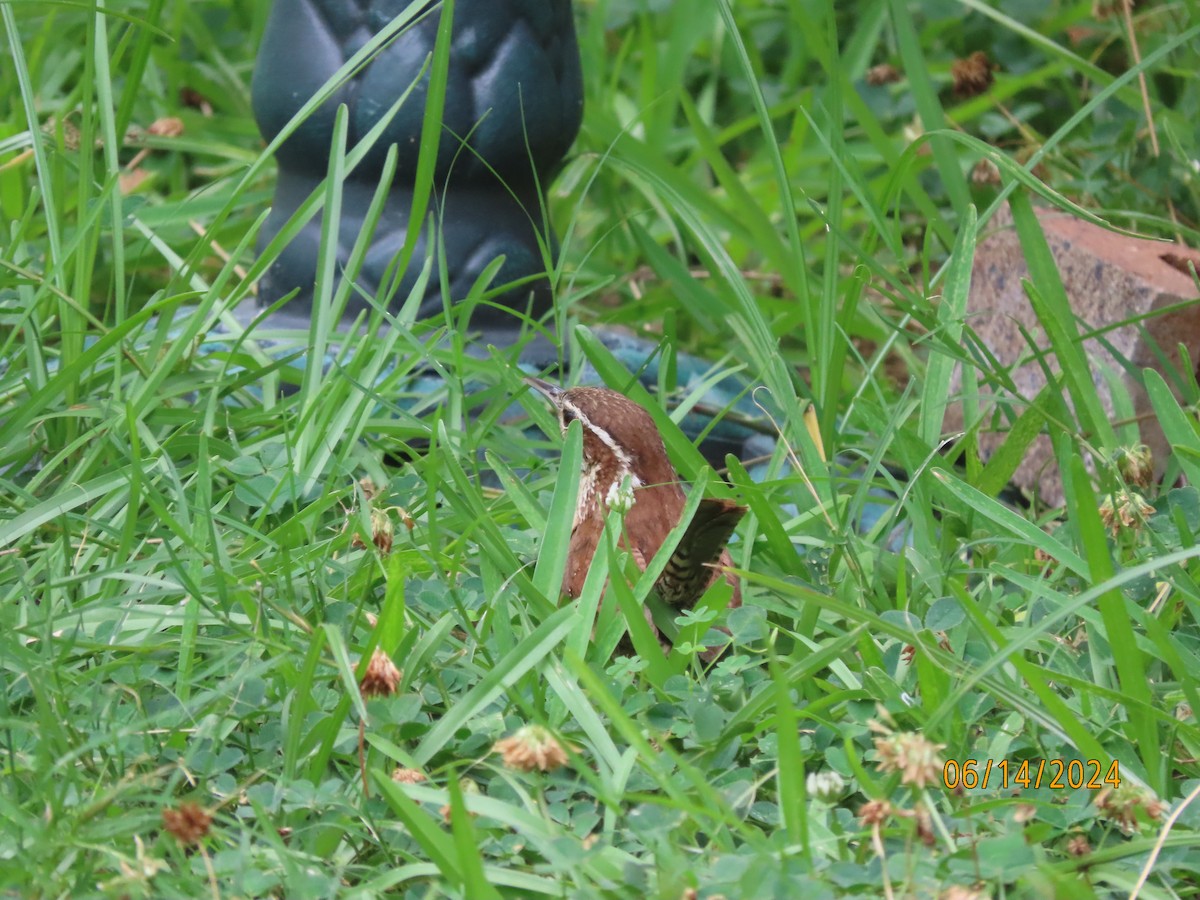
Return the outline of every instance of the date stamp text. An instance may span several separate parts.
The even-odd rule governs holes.
[[[997,788],[1002,790],[1017,787],[1028,789],[1048,788],[1052,790],[1071,789],[1084,789],[1097,790],[1107,787],[1116,788],[1120,787],[1119,763],[1115,759],[1107,765],[1096,759],[1080,759],[1042,758],[1017,761],[968,758],[964,760],[947,759],[943,767],[943,785],[947,790]]]

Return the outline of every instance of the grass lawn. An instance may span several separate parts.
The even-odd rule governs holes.
[[[728,897],[1194,897],[1200,895],[1200,435],[1195,371],[1130,372],[1173,448],[1158,484],[1139,467],[1137,397],[1115,376],[1115,415],[1105,410],[1033,207],[1049,204],[1140,233],[1200,246],[1200,3],[901,0],[575,0],[587,100],[582,133],[544,200],[563,247],[553,278],[565,355],[625,390],[630,379],[594,335],[620,325],[657,344],[660,393],[677,392],[681,410],[655,413],[682,476],[749,507],[732,546],[746,604],[723,619],[735,644],[712,666],[689,654],[609,659],[592,640],[592,619],[558,602],[573,475],[548,409],[523,389],[512,353],[468,354],[456,312],[425,323],[377,304],[356,330],[335,325],[354,285],[327,266],[317,289],[321,311],[293,353],[263,324],[247,329],[233,316],[281,247],[253,250],[272,195],[276,166],[250,115],[250,79],[268,2],[132,0],[119,4],[0,2],[0,443],[0,895],[16,897]],[[1005,198],[1030,261],[1030,292],[1058,364],[1051,391],[1024,396],[974,337],[966,311],[974,251]],[[675,424],[699,393],[675,384],[681,351],[753,383],[775,451],[750,471],[732,458],[723,485]],[[1014,497],[1006,483],[1037,433],[1047,432],[1063,475],[1063,504]],[[1006,441],[988,461],[979,452],[981,386],[997,391]],[[954,63],[982,50],[995,65],[990,89],[956,92]],[[604,574],[631,571],[615,544],[597,556],[594,602]],[[331,179],[308,209],[327,216],[342,197]],[[965,403],[965,430],[946,434],[942,416],[949,402]],[[614,580],[630,611],[651,585]]]

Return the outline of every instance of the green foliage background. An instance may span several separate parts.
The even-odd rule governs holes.
[[[545,200],[564,247],[553,276],[570,357],[589,360],[613,386],[635,391],[591,329],[625,325],[660,343],[659,391],[678,403],[672,414],[646,395],[682,475],[751,507],[734,549],[747,604],[726,619],[736,645],[707,672],[689,654],[611,661],[592,639],[592,619],[557,605],[575,438],[563,450],[548,412],[531,399],[512,417],[520,373],[505,355],[469,356],[456,313],[426,324],[377,306],[358,332],[334,326],[353,285],[329,267],[318,289],[322,310],[301,340],[318,367],[232,319],[279,248],[251,250],[272,193],[273,165],[250,116],[249,82],[268,4],[134,0],[118,5],[0,2],[0,222],[0,891],[19,897],[728,896],[1193,896],[1198,886],[1198,603],[1197,386],[1193,370],[1133,374],[1173,447],[1160,490],[1132,477],[1124,459],[1139,440],[1131,396],[1119,387],[1115,422],[1100,408],[1075,320],[1032,212],[1031,200],[1197,246],[1200,18],[1194,0],[1111,10],[1086,2],[860,0],[854,3],[686,0],[576,3],[587,95],[584,131]],[[963,321],[974,248],[1005,196],[1030,263],[1030,284],[1061,371],[1045,395],[1020,396]],[[733,459],[723,488],[675,424],[704,391],[676,377],[681,349],[762,386],[778,447],[754,479]],[[1012,782],[947,789],[940,761],[1008,763],[1088,759],[1121,776],[1118,792]],[[1064,508],[1011,503],[1001,491],[1035,433],[1046,429],[1064,474]],[[526,723],[545,726],[572,750],[570,765],[551,774],[512,772],[490,750]],[[977,455],[978,385],[998,387],[1011,436],[986,466]],[[395,697],[363,701],[355,685],[375,647],[404,671]],[[993,88],[973,98],[955,96],[952,63],[978,50],[997,63]],[[185,802],[213,813],[211,833],[187,848],[163,829],[163,812]],[[963,363],[967,432],[942,435],[950,372]],[[942,747],[905,773],[888,762],[905,734]],[[584,602],[595,602],[607,572],[626,565],[612,535]],[[325,216],[341,202],[334,177],[308,208]],[[421,769],[428,781],[403,787],[388,777],[394,767]],[[369,797],[359,776],[359,725],[364,722]],[[182,120],[179,136],[150,133],[164,116]],[[886,62],[902,77],[882,85],[868,73]],[[651,585],[635,578],[623,599],[637,604]],[[341,148],[330,171],[352,166],[357,148]],[[369,540],[392,531],[390,553]],[[1122,507],[1130,524],[1105,528]]]

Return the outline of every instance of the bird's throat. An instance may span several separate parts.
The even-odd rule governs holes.
[[[595,518],[602,521],[608,510],[614,503],[627,477],[632,488],[640,487],[641,481],[625,467],[614,463],[607,464],[593,462],[584,464],[582,469],[573,524],[574,529],[583,521]]]

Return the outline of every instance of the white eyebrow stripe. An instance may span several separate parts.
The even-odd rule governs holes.
[[[592,423],[588,417],[574,404],[564,400],[562,405],[564,409],[569,409],[581,421],[582,425],[586,427],[602,441],[614,454],[626,469],[632,469],[632,460],[626,451],[618,445],[608,432]]]

